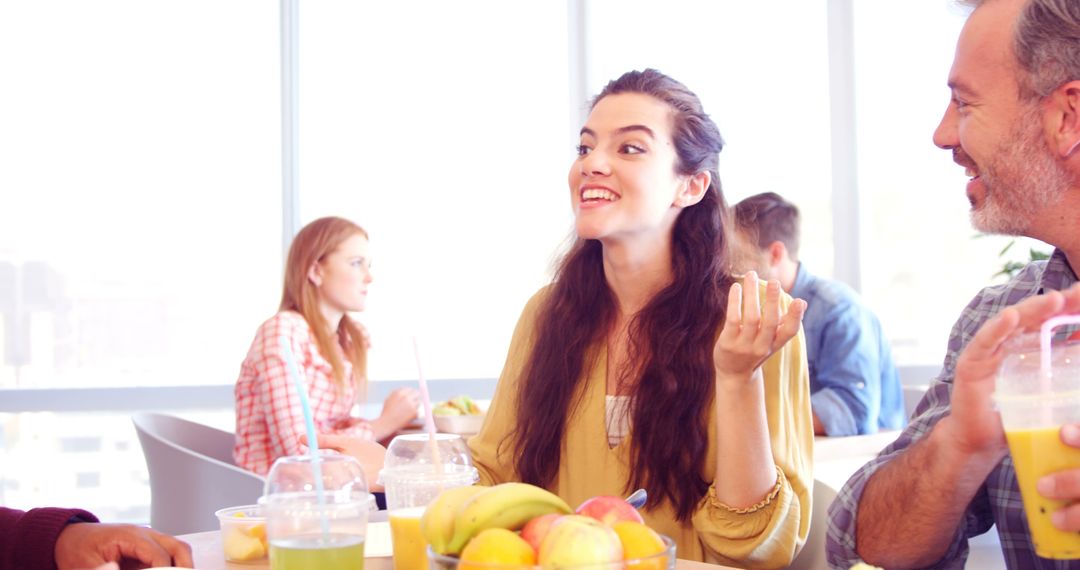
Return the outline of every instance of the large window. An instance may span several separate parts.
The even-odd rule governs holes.
[[[831,200],[829,80],[825,2],[704,2],[681,0],[665,3],[663,10],[657,10],[654,2],[636,0],[628,2],[588,2],[586,38],[590,93],[595,94],[608,81],[629,70],[655,67],[685,84],[701,98],[706,110],[718,124],[726,145],[721,155],[719,174],[726,199],[732,204],[747,196],[768,191],[777,192],[800,206],[804,220],[802,258],[817,273],[831,275],[833,264]]]
[[[567,8],[563,2],[473,2],[303,3],[301,12],[300,85],[300,172],[302,222],[324,215],[341,215],[355,220],[371,233],[374,278],[366,312],[359,317],[372,331],[371,376],[376,379],[416,378],[411,336],[419,336],[425,376],[432,378],[490,378],[499,375],[514,326],[528,298],[550,279],[551,263],[572,229],[566,176],[574,154],[568,121],[570,101],[567,68]]]
[[[1030,247],[1048,248],[1031,240],[1023,240],[1003,257],[998,255],[1011,238],[979,235],[969,224],[964,169],[953,163],[950,152],[934,147],[931,137],[950,99],[946,83],[956,40],[966,12],[945,2],[888,3],[856,2],[854,12],[859,190],[862,207],[863,244],[861,261],[864,296],[880,315],[886,333],[891,337],[897,362],[909,365],[937,365],[942,361],[950,328],[964,306],[982,287],[1002,279],[993,277],[1007,259],[1022,259]]]
[[[259,320],[271,312],[280,292],[281,212],[277,5],[259,0],[178,2],[36,0],[32,2],[0,2],[0,318],[0,388],[79,388],[232,383]],[[86,507],[111,520],[147,521],[149,495],[141,452],[127,413],[0,413],[0,504],[16,507],[70,505]],[[98,400],[95,405],[106,409],[112,402]]]
[[[0,157],[0,318],[3,322],[0,350],[0,387],[73,387],[226,383],[233,380],[257,319],[276,301],[280,267],[280,169],[276,7],[260,1],[160,3],[133,1],[93,2],[46,0],[0,4]]]

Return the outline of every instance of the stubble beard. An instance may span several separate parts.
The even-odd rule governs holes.
[[[971,222],[976,229],[983,232],[1010,235],[1028,235],[1039,214],[1059,204],[1070,185],[1070,176],[1056,161],[1042,134],[1041,125],[1041,110],[1035,103],[1018,118],[1005,141],[1000,145],[995,158],[984,170],[981,175],[986,194],[982,206],[971,210]]]

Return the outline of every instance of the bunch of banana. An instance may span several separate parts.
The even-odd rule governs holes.
[[[447,554],[447,546],[453,537],[456,511],[461,505],[474,496],[489,489],[488,487],[476,486],[467,486],[448,489],[439,494],[426,508],[420,520],[420,530],[425,539],[435,552],[442,554]]]
[[[458,555],[473,536],[488,528],[520,529],[532,518],[550,513],[568,514],[573,511],[561,498],[546,490],[529,484],[512,482],[489,487],[464,487],[447,490],[438,496],[427,508],[421,519],[421,532],[434,551],[440,554]]]

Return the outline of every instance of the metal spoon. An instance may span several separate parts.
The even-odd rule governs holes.
[[[647,500],[647,491],[644,489],[639,489],[635,491],[624,500],[636,509],[641,509],[645,504]]]

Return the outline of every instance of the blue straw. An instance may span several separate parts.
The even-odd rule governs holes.
[[[329,526],[325,514],[325,500],[318,446],[318,441],[308,397],[303,383],[302,377],[288,341],[285,337],[281,337],[279,341],[290,375],[293,380],[300,399],[307,433],[308,445],[316,490],[317,501],[320,507],[320,520],[325,538],[329,533]]]

